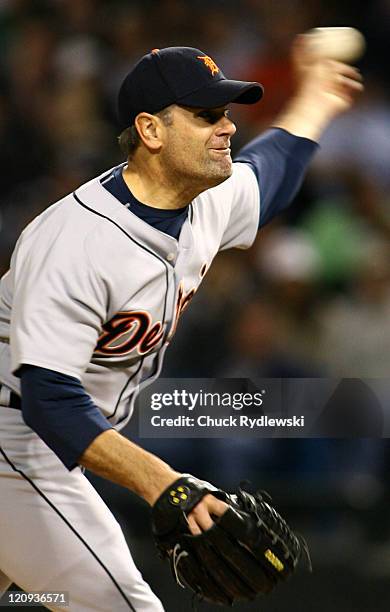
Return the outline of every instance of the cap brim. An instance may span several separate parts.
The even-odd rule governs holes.
[[[210,85],[177,100],[177,104],[190,107],[209,108],[216,108],[230,103],[249,104],[253,104],[259,101],[263,95],[263,88],[258,82],[248,82],[222,79]]]

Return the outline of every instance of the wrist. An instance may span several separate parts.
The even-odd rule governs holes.
[[[165,490],[173,484],[177,480],[182,476],[182,474],[173,470],[170,470],[165,473],[161,475],[157,482],[155,484],[142,494],[142,496],[147,503],[151,506],[153,506]]]
[[[323,99],[319,100],[315,96],[311,95],[297,94],[288,104],[284,110],[276,119],[273,123],[273,127],[281,128],[297,136],[306,138],[318,142],[323,132],[335,115],[334,109],[324,103]]]

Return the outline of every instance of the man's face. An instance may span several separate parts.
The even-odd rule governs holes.
[[[232,175],[232,162],[230,148],[230,140],[236,130],[234,123],[229,119],[226,106],[215,109],[197,109],[173,105],[172,110],[172,123],[167,127],[166,140],[161,159],[167,171],[185,187],[185,182],[191,182],[201,191],[216,186]]]

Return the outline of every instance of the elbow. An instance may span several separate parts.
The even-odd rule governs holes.
[[[39,435],[42,428],[41,420],[38,409],[34,411],[33,402],[27,401],[22,400],[22,416],[24,421],[26,425],[32,429],[33,431]]]

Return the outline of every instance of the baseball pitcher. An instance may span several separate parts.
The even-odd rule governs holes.
[[[206,600],[228,605],[267,592],[292,573],[305,547],[263,495],[250,495],[243,490],[231,495],[172,467],[122,436],[120,430],[130,420],[137,393],[158,377],[166,349],[172,340],[179,320],[219,251],[230,248],[249,249],[259,229],[289,204],[300,185],[324,127],[338,114],[348,109],[362,86],[360,73],[348,64],[325,58],[310,58],[302,38],[294,45],[297,91],[270,129],[242,148],[233,164],[230,147],[236,128],[228,113],[230,104],[258,104],[264,92],[260,84],[227,79],[211,57],[196,48],[176,47],[155,50],[142,57],[123,82],[118,95],[119,141],[127,160],[88,182],[45,210],[20,235],[8,271],[0,282],[0,592],[14,582],[26,591],[70,591],[70,611],[161,612],[164,607],[136,567],[117,521],[84,475],[83,467],[136,493],[153,508],[153,533],[162,556],[169,558],[176,581]],[[69,609],[59,602],[45,604],[52,610]]]

